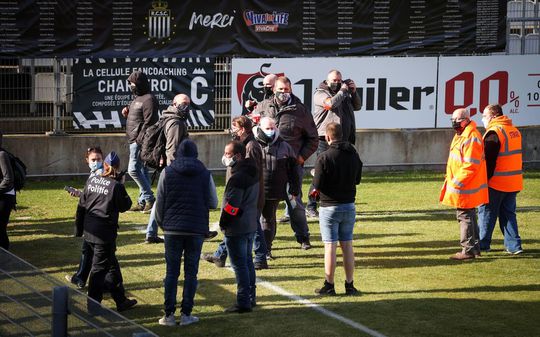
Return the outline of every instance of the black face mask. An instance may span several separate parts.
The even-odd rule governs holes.
[[[266,99],[270,97],[270,96],[274,94],[273,93],[272,87],[264,87],[264,98]]]
[[[182,103],[176,106],[177,111],[176,113],[179,117],[184,119],[188,117],[187,116],[189,111],[189,105],[184,103]]]
[[[341,82],[333,82],[332,84],[331,82],[329,86],[330,88],[333,92],[336,92],[341,88],[342,84]]]
[[[273,139],[272,137],[268,137],[260,127],[258,128],[257,129],[257,138],[258,138],[264,142],[265,144],[269,144]]]

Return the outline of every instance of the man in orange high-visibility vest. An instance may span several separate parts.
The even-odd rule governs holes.
[[[440,200],[444,205],[455,207],[458,222],[460,226],[460,242],[463,249],[449,258],[456,260],[469,260],[481,255],[480,251],[476,207],[488,202],[488,193],[486,169],[482,139],[475,122],[470,120],[470,112],[466,109],[456,109],[452,116],[452,126],[456,131],[450,147],[446,171],[446,178],[441,191]]]
[[[497,104],[489,105],[484,109],[482,121],[486,129],[484,136],[484,150],[486,162],[489,193],[489,202],[479,207],[479,223],[480,247],[482,251],[489,251],[493,232],[498,217],[499,224],[504,237],[504,245],[507,252],[511,254],[519,254],[523,252],[519,235],[516,214],[516,194],[523,189],[522,156],[522,138],[518,129],[513,126],[511,119],[504,115],[501,106]]]

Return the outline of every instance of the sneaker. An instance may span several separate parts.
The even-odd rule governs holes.
[[[309,218],[318,218],[319,216],[319,212],[315,209],[306,209],[306,216]]]
[[[144,207],[142,211],[143,214],[150,214],[153,206],[154,205],[154,201],[150,202],[147,202]]]
[[[120,312],[130,309],[138,303],[136,299],[126,299],[125,301],[119,304],[117,304],[117,311]]]
[[[164,239],[158,236],[154,237],[148,237],[145,239],[145,243],[148,244],[152,244],[163,243],[164,241]]]
[[[507,248],[506,251],[509,254],[515,255],[519,255],[519,254],[523,253],[523,250],[521,249],[517,249],[519,250],[513,251],[514,252],[508,250]]]
[[[181,316],[180,326],[184,326],[199,322],[199,318],[195,316],[191,315],[186,315],[182,313]]]
[[[349,282],[351,283],[347,283],[345,280],[345,294],[348,295],[356,295],[360,292],[354,287],[353,283],[354,281]]]
[[[309,239],[306,239],[305,241],[301,243],[301,249],[306,250],[308,250],[312,248],[311,244],[310,243]]]
[[[336,295],[334,287],[334,284],[328,283],[325,279],[323,287],[319,289],[315,289],[315,294],[320,295],[329,295],[331,296]]]
[[[145,207],[144,206],[144,205],[137,204],[132,207],[132,208],[127,211],[130,212],[139,212],[143,211]]]
[[[280,224],[281,223],[286,223],[290,221],[290,217],[286,215],[284,216],[278,220]]]
[[[267,262],[268,261],[257,261],[255,262],[254,263],[254,269],[256,270],[269,269]]]
[[[234,306],[228,308],[223,311],[226,313],[245,313],[252,312],[252,310],[251,308],[247,308],[239,307],[238,305],[234,305]]]
[[[157,322],[161,325],[168,326],[176,326],[176,322],[175,320],[174,313],[168,313],[170,314],[166,314]]]
[[[215,256],[211,253],[204,253],[202,256],[203,260],[204,260],[210,263],[214,263],[217,267],[221,268],[225,267],[225,261],[220,259],[220,258]]]
[[[210,231],[207,233],[206,234],[204,238],[205,241],[208,241],[214,238],[218,235],[218,232],[216,231]]]

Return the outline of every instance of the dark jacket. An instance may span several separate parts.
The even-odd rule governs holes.
[[[15,178],[12,166],[7,152],[0,147],[0,194],[5,194],[3,193],[9,192],[14,189]]]
[[[88,179],[79,201],[79,208],[82,212],[78,212],[76,222],[77,227],[80,228],[82,223],[84,230],[84,236],[86,241],[93,243],[101,244],[114,243],[116,240],[117,234],[119,213],[127,211],[131,207],[132,202],[125,189],[124,185],[109,177],[93,176]]]
[[[354,111],[360,110],[362,103],[358,91],[353,94],[346,90],[339,89],[337,93],[333,93],[325,81],[322,81],[319,85],[314,94],[314,110],[313,117],[320,137],[324,137],[326,133],[326,127],[330,122],[334,122],[342,126],[343,134],[342,139],[348,141],[354,145],[356,128]]]
[[[129,111],[126,124],[126,132],[129,144],[136,142],[138,144],[142,144],[142,139],[147,128],[157,122],[159,116],[158,113],[158,102],[154,95],[150,91],[150,84],[146,75],[140,71],[135,71],[128,77],[128,81],[135,83],[138,91],[129,106]]]
[[[185,119],[178,116],[175,106],[169,106],[167,110],[164,111],[161,117],[165,123],[164,130],[166,141],[166,145],[165,149],[166,151],[167,165],[170,165],[175,158],[176,153],[179,145],[183,140],[189,136]]]
[[[222,206],[222,210],[219,224],[225,235],[230,236],[240,235],[255,232],[257,227],[257,202],[259,191],[259,178],[254,160],[250,158],[247,158],[238,162],[232,167],[231,176],[227,182],[224,193]]]
[[[311,114],[307,111],[305,107],[297,97],[291,94],[291,98],[289,103],[281,107],[275,102],[274,96],[259,103],[254,111],[255,114],[259,113],[263,117],[267,116],[275,119],[277,127],[279,128],[281,136],[293,149],[297,156],[301,156],[306,161],[317,149],[319,140],[316,127]]]
[[[165,234],[178,234],[205,235],[209,230],[209,209],[217,207],[217,199],[214,182],[210,173],[201,161],[194,156],[189,154],[194,152],[189,147],[195,148],[193,142],[189,140],[180,144],[175,159],[161,174],[158,184],[155,215],[157,224],[164,230]]]
[[[322,207],[355,202],[356,190],[356,185],[360,183],[363,165],[355,148],[348,142],[342,141],[340,142],[333,142],[326,151],[322,152],[318,157],[315,166],[315,173],[313,181],[313,186],[320,191],[320,199]]]
[[[282,139],[279,134],[279,130],[276,130],[274,137],[270,140],[257,126],[254,132],[256,135],[256,139],[262,147],[263,163],[263,168],[262,173],[264,180],[264,195],[266,200],[284,200],[287,196],[286,184],[289,183],[289,194],[298,195],[300,191],[296,155],[294,151],[289,144]]]

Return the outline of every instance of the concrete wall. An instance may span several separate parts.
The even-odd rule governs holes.
[[[3,146],[21,158],[27,164],[29,175],[46,175],[87,174],[89,170],[84,160],[84,155],[88,147],[99,145],[105,153],[115,150],[122,160],[121,168],[127,167],[128,153],[128,148],[124,134],[100,134],[93,135],[48,136],[44,135],[4,135]],[[401,130],[358,130],[356,146],[367,169],[411,169],[416,168],[443,169],[447,158],[449,145],[454,133],[453,129],[447,129]],[[199,157],[209,168],[222,169],[221,160],[224,146],[230,138],[227,133],[193,133],[189,136],[197,143],[199,150]],[[524,152],[523,159],[526,167],[540,168],[540,126],[520,128],[523,136]],[[307,165],[313,165],[314,157],[307,161]]]

